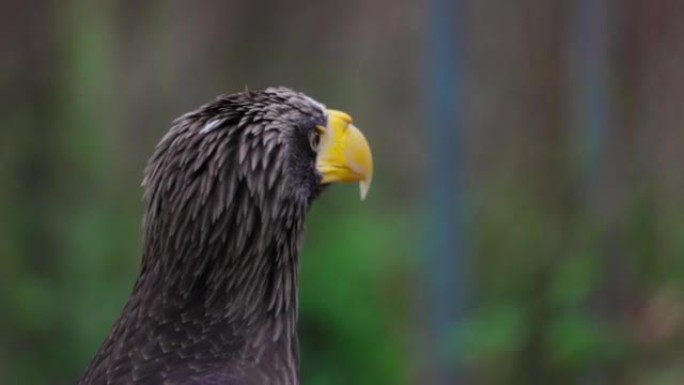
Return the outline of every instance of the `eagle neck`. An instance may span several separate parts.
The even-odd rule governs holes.
[[[133,296],[149,296],[148,311],[162,313],[174,323],[193,317],[193,322],[226,326],[226,332],[246,339],[268,337],[272,341],[295,336],[298,309],[299,253],[303,238],[306,205],[293,199],[266,205],[247,204],[239,209],[228,210],[217,218],[203,217],[182,231],[161,231],[148,228],[141,274]]]

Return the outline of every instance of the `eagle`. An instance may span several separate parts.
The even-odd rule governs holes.
[[[347,113],[330,109],[306,95],[284,87],[274,87],[259,91],[249,91],[219,96],[213,101],[176,119],[158,145],[146,168],[143,183],[146,206],[140,271],[127,304],[79,381],[79,385],[147,384],[186,385],[299,385],[298,301],[299,260],[308,209],[327,186],[335,182],[359,183],[362,200],[371,185],[373,164],[369,144]]]

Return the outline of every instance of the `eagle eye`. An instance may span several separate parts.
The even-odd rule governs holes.
[[[320,132],[317,130],[313,130],[309,136],[309,140],[311,148],[314,152],[317,152],[319,147],[320,141]]]

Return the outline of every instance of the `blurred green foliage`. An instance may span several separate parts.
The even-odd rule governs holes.
[[[396,384],[404,382],[407,375],[408,327],[406,320],[408,305],[399,294],[406,289],[403,282],[396,280],[397,275],[401,276],[406,267],[407,258],[412,249],[405,214],[366,209],[355,200],[357,191],[345,191],[352,199],[333,191],[320,202],[323,207],[314,209],[310,219],[306,244],[301,263],[301,313],[302,357],[302,372],[305,383],[315,385],[358,383],[362,384],[391,383]],[[325,206],[331,200],[338,200],[333,208]],[[351,211],[347,207],[357,207]]]

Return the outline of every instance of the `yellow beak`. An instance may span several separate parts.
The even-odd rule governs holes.
[[[346,113],[335,110],[327,110],[328,119],[327,127],[319,127],[321,134],[316,164],[316,168],[322,175],[322,183],[345,182],[345,183],[356,182],[360,183],[361,200],[365,199],[370,187],[372,179],[373,164],[371,151],[368,142],[361,132],[352,123],[351,117]]]

